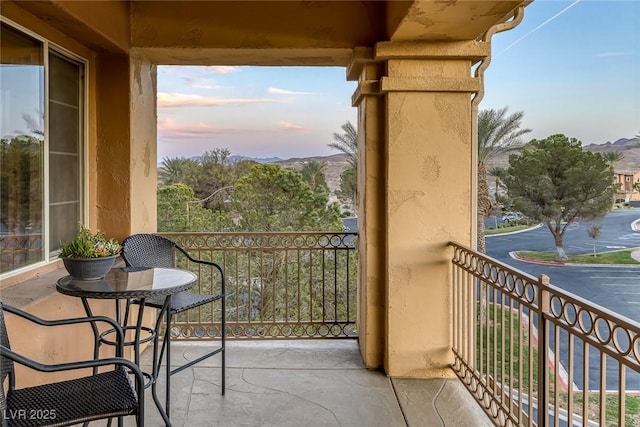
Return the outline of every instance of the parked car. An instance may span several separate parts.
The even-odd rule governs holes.
[[[521,221],[525,219],[525,215],[520,212],[507,212],[503,214],[502,219],[503,222],[517,222]]]

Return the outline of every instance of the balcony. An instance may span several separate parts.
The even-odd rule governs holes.
[[[299,425],[313,421],[313,425],[439,425],[640,426],[640,324],[553,286],[547,276],[535,278],[463,246],[451,242],[450,281],[452,312],[450,377],[437,379],[389,378],[382,371],[368,370],[362,362],[356,327],[357,289],[357,234],[351,233],[166,233],[198,258],[215,260],[224,266],[227,278],[228,308],[227,395],[221,397],[219,360],[215,356],[174,377],[172,384],[172,420],[178,425]],[[178,319],[171,333],[176,339],[171,364],[197,357],[208,343],[220,337],[220,312],[206,306]],[[158,414],[149,398],[147,408],[150,425],[159,424]],[[200,277],[207,277],[208,270],[196,270]],[[184,264],[181,268],[194,269],[195,265]]]
[[[419,416],[452,416],[473,395],[481,405],[462,411],[467,414],[482,407],[497,425],[586,425],[640,425],[640,325],[551,285],[548,277],[535,278],[452,242],[453,338],[454,370],[461,382],[446,381],[447,386],[457,390],[464,384],[471,394],[453,394],[454,403],[444,411],[436,406],[443,380],[386,379],[383,375],[363,369],[355,340],[310,341],[257,342],[264,339],[356,338],[356,238],[354,233],[314,233],[164,234],[177,241],[196,256],[221,262],[227,273],[229,299],[227,317],[230,338],[241,342],[230,343],[230,391],[265,396],[264,411],[282,403],[268,403],[272,393],[303,401],[317,390],[330,390],[335,399],[382,410],[374,419],[388,419],[391,426],[397,421],[399,407],[404,416],[429,407],[435,412]],[[191,351],[188,341],[217,338],[219,314],[205,309],[181,321],[173,333],[177,340],[185,341],[181,356],[188,358]],[[216,370],[205,370],[189,377],[176,390],[191,390],[192,399],[206,393],[224,413],[234,414],[243,399],[216,397]],[[187,420],[194,415],[189,398],[175,409]],[[364,401],[351,386],[354,381],[367,391]],[[315,397],[309,405],[324,407]],[[339,412],[326,409],[341,421]],[[351,415],[364,419],[372,413],[361,414]],[[254,386],[248,374],[257,374]],[[298,390],[297,382],[306,385]],[[284,415],[276,410],[274,416]]]

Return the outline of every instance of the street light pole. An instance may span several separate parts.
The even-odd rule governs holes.
[[[186,201],[187,227],[190,228],[190,204],[203,203],[209,200],[214,196],[224,190],[232,189],[234,185],[230,185],[228,186],[222,187],[216,190],[212,193],[206,197],[202,199],[193,201]]]

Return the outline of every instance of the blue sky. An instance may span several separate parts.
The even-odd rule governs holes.
[[[480,109],[509,107],[509,112],[524,111],[523,127],[531,128],[530,138],[543,138],[558,132],[577,138],[584,144],[601,143],[635,135],[640,132],[640,1],[538,0],[525,9],[525,20],[515,29],[495,35],[492,40],[492,62],[485,74],[485,96],[480,105]],[[355,82],[347,82],[344,68],[286,67],[190,67],[162,66],[158,72],[158,158],[198,155],[214,148],[229,148],[233,153],[253,157],[303,157],[336,153],[326,145],[332,142],[332,135],[347,120],[356,123],[357,111],[351,105],[351,96],[356,87]]]

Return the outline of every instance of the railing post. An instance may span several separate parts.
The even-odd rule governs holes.
[[[539,290],[538,313],[538,394],[537,400],[538,400],[537,426],[542,427],[548,425],[548,411],[549,401],[548,378],[549,356],[548,350],[550,345],[546,317],[550,310],[550,295],[549,290],[550,280],[547,275],[541,274],[538,279]]]

